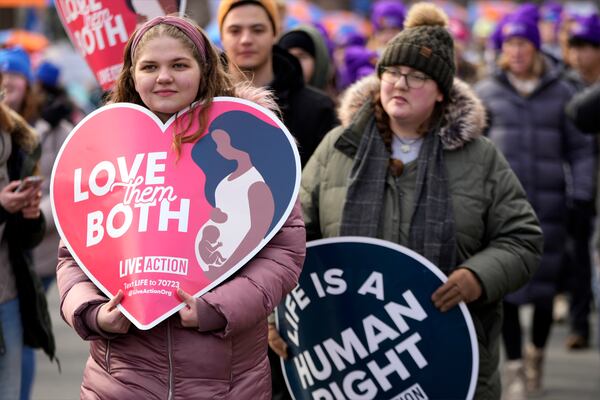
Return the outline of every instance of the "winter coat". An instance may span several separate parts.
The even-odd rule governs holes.
[[[140,330],[132,325],[127,334],[108,334],[99,328],[96,319],[100,306],[108,300],[86,276],[64,245],[60,246],[57,279],[61,301],[61,314],[65,320],[84,340],[90,340],[90,357],[85,368],[81,390],[81,399],[119,400],[124,399],[207,399],[271,399],[270,370],[267,355],[267,317],[274,308],[297,283],[305,255],[305,232],[299,200],[280,231],[242,268],[226,281],[197,299],[199,329],[184,328],[177,313],[149,330]],[[241,92],[237,95],[250,100],[264,98],[265,90],[254,98],[245,97]]]
[[[481,299],[468,305],[477,335],[480,359],[479,374],[475,399],[500,399],[500,383],[498,371],[499,353],[499,340],[502,316],[502,299],[505,294],[520,287],[530,278],[537,267],[542,244],[542,237],[536,217],[517,179],[501,154],[489,140],[480,136],[484,123],[484,109],[465,83],[456,80],[451,95],[452,100],[445,114],[446,122],[439,132],[442,140],[456,227],[458,265],[467,267],[478,277],[484,291]],[[339,236],[343,208],[349,184],[349,176],[361,137],[367,130],[373,117],[373,107],[367,104],[380,89],[377,77],[368,77],[353,85],[342,100],[340,111],[341,126],[328,133],[306,166],[302,174],[301,197],[308,239]],[[384,194],[381,238],[406,246],[414,202],[417,165],[416,160],[407,164],[402,175],[396,179],[388,173]]]
[[[588,133],[600,133],[600,83],[597,83],[584,91],[575,95],[569,102],[567,106],[567,114],[578,129]]]
[[[277,46],[273,46],[273,67],[274,79],[268,87],[274,92],[277,103],[282,113],[282,119],[284,124],[297,141],[301,160],[301,165],[304,166],[325,134],[338,123],[333,102],[325,93],[315,88],[305,85],[301,67],[297,59],[286,51]]]
[[[45,228],[45,221],[42,213],[38,219],[24,219],[21,213],[10,214],[0,204],[0,223],[6,223],[3,239],[7,241],[10,263],[15,277],[19,302],[24,338],[24,344],[34,348],[42,348],[52,361],[55,354],[55,343],[46,298],[42,284],[34,270],[31,254],[31,250],[41,241]],[[8,160],[7,166],[10,181],[23,179],[24,177],[36,174],[40,153],[40,149],[36,142],[35,133],[20,116],[0,103],[0,113],[7,117],[6,126],[1,127],[9,131],[12,138],[12,152]],[[5,352],[1,326],[0,325],[0,355]]]
[[[518,177],[540,221],[545,240],[545,246],[540,268],[530,283],[521,290],[508,296],[506,300],[519,304],[539,300],[548,301],[555,296],[557,282],[564,254],[567,235],[567,181],[571,181],[570,195],[574,201],[591,203],[595,197],[596,183],[596,145],[593,137],[585,135],[578,131],[566,116],[564,108],[574,93],[573,87],[561,78],[561,72],[548,63],[536,89],[527,97],[522,96],[511,85],[505,73],[501,71],[477,85],[476,90],[487,108],[491,121],[488,136],[501,150]],[[565,164],[570,167],[565,171]]]
[[[42,148],[42,152],[40,162],[40,173],[44,178],[42,185],[42,199],[40,207],[46,221],[46,231],[43,240],[33,251],[33,257],[36,271],[40,277],[54,277],[56,272],[57,249],[60,240],[60,236],[58,232],[53,218],[50,197],[50,179],[54,162],[63,143],[73,128],[72,124],[63,119],[53,127],[44,120],[39,120],[36,125],[36,129]]]

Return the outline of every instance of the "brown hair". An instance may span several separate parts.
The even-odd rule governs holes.
[[[390,155],[389,166],[391,172],[396,176],[402,175],[403,165],[401,161],[391,158],[392,152],[392,142],[394,133],[393,132],[390,125],[390,119],[381,102],[381,97],[378,91],[373,98],[373,109],[375,120],[375,124],[383,140],[385,146]],[[443,124],[443,115],[446,107],[450,100],[449,100],[448,96],[444,96],[444,100],[436,103],[430,117],[418,130],[419,133],[424,133]]]
[[[161,23],[149,29],[140,40],[136,52],[137,59],[141,53],[141,49],[151,40],[161,36],[167,36],[178,40],[192,52],[194,59],[198,62],[202,78],[202,82],[194,101],[201,101],[202,109],[199,115],[199,128],[196,132],[188,133],[192,123],[191,119],[187,127],[176,127],[176,132],[173,137],[172,146],[177,155],[180,156],[182,143],[195,143],[205,131],[208,121],[208,112],[212,103],[212,99],[217,96],[232,96],[234,92],[232,82],[222,63],[218,52],[211,43],[202,29],[191,21],[186,19],[198,29],[204,41],[205,54],[201,57],[198,49],[187,35],[176,27],[165,23]],[[135,87],[133,76],[133,70],[137,60],[132,59],[131,50],[132,41],[138,32],[134,32],[127,43],[124,52],[124,64],[117,81],[108,98],[108,102],[129,102],[146,107]]]
[[[24,119],[24,118],[5,104],[0,102],[0,130],[6,132],[10,135],[17,145],[23,148],[27,153],[32,153],[36,147],[38,143],[37,139],[32,129]],[[3,76],[0,71],[0,85],[1,85]]]
[[[0,103],[0,129],[9,134],[14,142],[26,152],[32,154],[38,145],[38,140],[33,130],[21,116],[4,104]]]
[[[384,109],[381,100],[380,93],[376,93],[373,99],[373,104],[376,126],[382,137],[387,149],[391,152],[391,148],[392,138],[394,134],[390,126],[389,116]],[[444,96],[444,100],[436,103],[430,117],[423,125],[419,127],[418,132],[419,134],[426,133],[427,131],[443,124],[443,113],[448,103],[448,98]]]
[[[26,78],[26,86],[24,95],[21,106],[18,110],[14,110],[26,121],[31,124],[35,123],[39,117],[40,113],[40,108],[42,101],[42,96]],[[2,75],[0,75],[0,85],[2,81]],[[5,126],[3,120],[1,125]]]
[[[20,114],[28,123],[33,123],[40,117],[40,111],[39,113],[42,98],[39,92],[28,82],[25,93],[23,103],[21,107]]]

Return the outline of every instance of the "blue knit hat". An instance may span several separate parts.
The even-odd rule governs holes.
[[[509,39],[516,37],[527,39],[533,44],[536,49],[540,50],[541,40],[537,22],[537,20],[533,19],[530,15],[518,13],[514,13],[509,16],[501,29],[501,35],[502,43]]]
[[[0,50],[0,71],[5,72],[18,73],[22,75],[30,82],[33,80],[33,75],[29,56],[22,48],[18,47],[6,49]]]
[[[60,73],[60,69],[54,64],[48,61],[43,61],[39,66],[36,72],[36,80],[48,86],[53,87],[59,86],[58,85]]]
[[[400,0],[380,0],[374,4],[371,14],[371,22],[375,31],[379,31],[386,28],[401,29],[403,28],[404,21],[406,14],[406,9]]]
[[[569,41],[577,41],[589,43],[596,45],[600,45],[600,19],[597,13],[586,16],[575,16],[569,27]]]

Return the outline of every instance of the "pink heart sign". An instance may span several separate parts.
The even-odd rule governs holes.
[[[146,1],[104,0],[56,0],[54,4],[62,23],[74,46],[85,59],[102,88],[106,90],[112,86],[122,68],[123,60],[123,51],[129,37],[137,27],[141,23],[156,16],[160,16],[179,11],[184,11],[183,2],[179,5],[177,0]]]
[[[150,329],[183,307],[176,293],[178,287],[199,297],[218,285],[249,261],[279,230],[291,211],[297,197],[300,177],[300,162],[294,139],[273,113],[251,102],[234,98],[216,98],[209,112],[207,129],[197,142],[183,145],[179,157],[172,147],[173,134],[190,126],[190,133],[198,129],[199,106],[181,113],[163,124],[153,113],[141,106],[123,103],[108,105],[93,112],[77,125],[63,145],[55,163],[51,180],[51,194],[54,217],[62,238],[81,268],[103,293],[112,298],[121,289],[125,295],[120,306],[122,312],[140,329]]]

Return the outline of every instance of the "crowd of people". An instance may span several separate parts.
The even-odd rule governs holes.
[[[219,47],[194,20],[177,16],[155,17],[139,25],[125,46],[122,70],[105,102],[131,102],[147,108],[164,122],[178,112],[200,102],[207,110],[215,96],[231,96],[253,101],[276,113],[297,141],[302,169],[300,196],[287,220],[264,248],[229,279],[198,299],[179,289],[177,294],[187,306],[152,329],[138,330],[117,307],[124,293],[109,299],[88,278],[60,238],[52,217],[49,188],[52,166],[63,142],[83,115],[61,86],[60,69],[50,61],[38,62],[34,69],[29,55],[19,47],[0,49],[1,104],[0,110],[0,400],[30,399],[35,373],[35,348],[42,348],[52,360],[56,352],[45,295],[55,280],[60,294],[61,316],[91,348],[81,387],[81,398],[181,398],[290,399],[278,360],[287,357],[287,346],[277,331],[271,312],[295,285],[302,269],[307,240],[348,235],[379,238],[406,246],[433,262],[449,279],[430,295],[433,304],[444,313],[464,301],[473,317],[479,348],[479,371],[475,399],[521,400],[544,390],[545,351],[554,321],[554,304],[558,294],[568,294],[570,334],[565,345],[570,351],[591,347],[590,313],[600,305],[600,219],[594,224],[597,197],[600,84],[600,15],[571,15],[558,2],[524,3],[499,20],[477,58],[468,56],[475,46],[466,22],[452,19],[438,6],[427,3],[406,4],[398,0],[373,0],[370,12],[372,35],[366,36],[355,30],[335,39],[318,21],[284,30],[285,3],[272,0],[222,0],[217,8]],[[175,152],[197,142],[206,128],[202,112],[198,132],[178,131],[172,139]],[[521,305],[533,304],[529,333],[521,329]],[[30,175],[43,175],[41,185],[24,185]],[[166,88],[176,93],[168,98],[157,93]],[[244,315],[235,310],[245,303]]]

